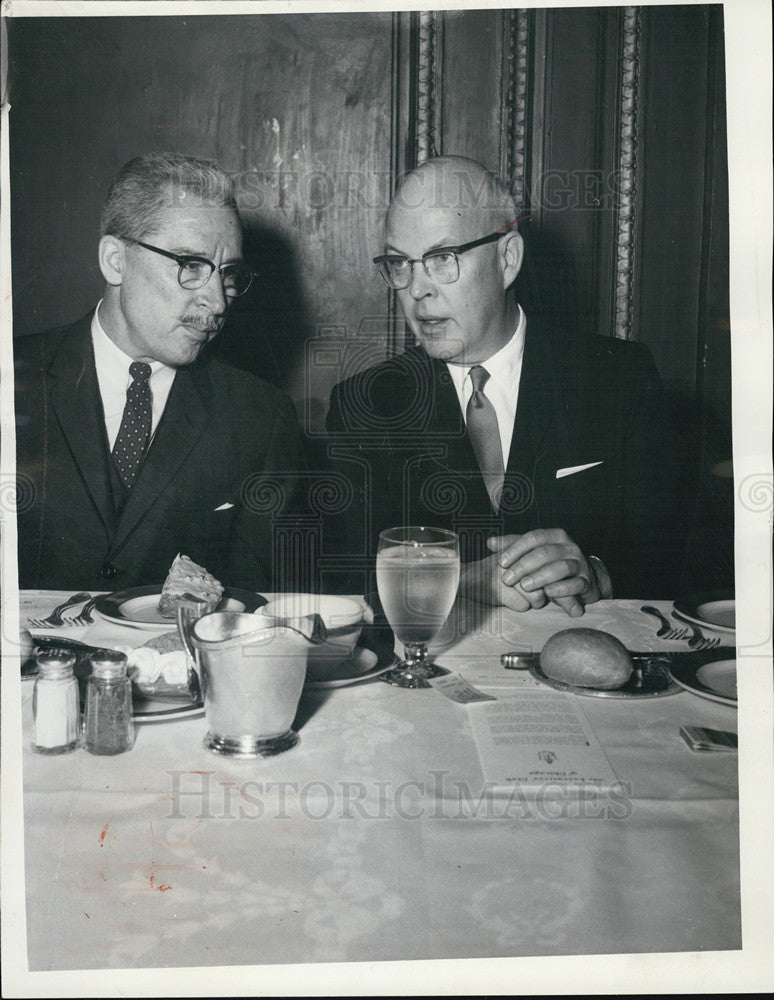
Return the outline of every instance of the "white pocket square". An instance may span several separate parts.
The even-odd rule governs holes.
[[[225,502],[218,507],[214,509],[214,512],[222,511],[234,508],[234,504],[230,502]]]
[[[604,463],[601,460],[596,462],[593,462],[582,465],[564,468],[556,471],[555,478],[558,479],[562,478],[581,472]]]

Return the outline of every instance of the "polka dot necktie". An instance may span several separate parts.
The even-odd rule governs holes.
[[[127,390],[126,402],[119,430],[112,451],[112,456],[121,478],[127,489],[131,488],[140,466],[150,435],[152,419],[150,380],[151,368],[149,364],[142,362],[133,362],[128,369],[132,380]]]
[[[495,510],[499,508],[504,479],[504,467],[497,415],[493,405],[482,390],[491,374],[481,365],[471,368],[469,373],[473,391],[467,405],[466,414],[467,429],[490,499]]]

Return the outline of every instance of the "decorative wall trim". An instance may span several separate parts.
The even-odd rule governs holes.
[[[619,186],[618,190],[615,280],[614,331],[616,339],[632,339],[632,306],[635,260],[635,209],[637,189],[637,167],[638,109],[640,66],[640,38],[641,32],[640,11],[639,7],[625,7],[623,13],[623,40],[621,70],[619,128],[618,142],[619,150],[618,164]]]
[[[528,16],[527,9],[512,9],[504,12],[503,35],[503,94],[501,102],[501,144],[500,167],[503,177],[509,182],[520,217],[529,209],[527,204],[526,171]]]
[[[431,11],[423,11],[418,13],[417,46],[416,123],[415,145],[417,166],[438,153],[437,119],[440,103],[438,89],[440,78],[438,70],[440,40],[436,13]]]
[[[399,179],[407,168],[406,158],[409,154],[409,150],[414,144],[412,94],[412,77],[410,65],[412,27],[410,14],[399,12],[392,12],[391,50],[391,127],[390,146],[391,152],[390,165],[391,175],[390,192],[391,196]],[[386,356],[391,357],[403,350],[406,336],[404,322],[398,307],[396,292],[384,287],[387,317],[386,332]]]
[[[513,141],[513,113],[515,98],[516,11],[512,9],[503,10],[501,23],[502,51],[500,109],[499,164],[499,175],[509,183],[513,175],[514,158]]]
[[[528,13],[526,9],[518,9],[516,13],[516,28],[515,93],[513,123],[513,142],[514,158],[512,175],[512,189],[519,214],[523,216],[528,210],[526,180],[527,93],[528,51]]]

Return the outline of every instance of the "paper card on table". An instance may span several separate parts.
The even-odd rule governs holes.
[[[430,685],[451,700],[461,704],[467,704],[477,702],[498,700],[492,695],[486,694],[475,687],[459,674],[453,673],[429,680]]]
[[[579,705],[571,696],[556,692],[525,689],[470,712],[470,718],[485,779],[495,785],[509,786],[516,784],[524,788],[593,786],[599,788],[608,788],[617,783],[618,779]]]

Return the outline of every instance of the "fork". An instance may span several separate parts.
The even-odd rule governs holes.
[[[700,630],[695,626],[689,623],[692,634],[688,641],[688,646],[695,650],[702,650],[715,648],[720,645],[721,641],[720,637],[709,638],[704,636]]]
[[[28,627],[41,629],[62,627],[64,623],[61,612],[74,605],[91,599],[91,595],[85,592],[81,592],[74,595],[54,609],[51,614],[42,619],[28,618]]]
[[[675,628],[666,618],[663,614],[654,607],[645,605],[641,607],[641,611],[658,619],[661,625],[656,634],[659,638],[679,640],[686,639],[689,634],[688,628]]]
[[[64,617],[62,623],[62,627],[78,627],[88,625],[93,623],[93,619],[92,612],[100,597],[93,597],[82,609],[78,615],[71,618]]]

